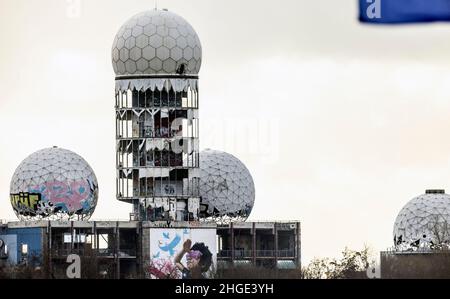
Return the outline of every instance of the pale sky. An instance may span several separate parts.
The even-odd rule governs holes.
[[[203,47],[203,63],[200,75],[200,147],[228,151],[241,159],[253,175],[256,187],[256,201],[251,220],[300,220],[302,224],[302,251],[304,264],[314,257],[337,256],[345,246],[360,250],[366,243],[378,251],[391,246],[393,223],[398,212],[407,201],[431,188],[450,189],[450,140],[446,135],[450,127],[450,24],[433,24],[395,27],[362,25],[357,22],[357,0],[314,0],[158,0],[158,8],[167,8],[188,20],[198,33]],[[0,219],[16,219],[9,203],[9,184],[14,171],[21,161],[34,151],[55,145],[74,151],[84,157],[95,171],[99,182],[100,196],[94,219],[127,219],[132,206],[115,200],[115,145],[114,74],[111,64],[111,48],[115,34],[123,23],[134,14],[154,7],[153,0],[0,0],[0,84],[2,92],[0,102],[0,122],[3,138],[0,154]]]

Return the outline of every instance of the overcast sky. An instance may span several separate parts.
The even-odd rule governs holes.
[[[304,263],[314,257],[337,256],[346,245],[357,250],[368,244],[378,251],[392,245],[393,223],[398,212],[407,201],[430,188],[450,189],[450,140],[447,135],[450,128],[450,24],[390,27],[361,25],[357,21],[357,0],[314,0],[158,0],[158,8],[167,8],[189,20],[199,35],[203,48],[203,63],[200,75],[200,147],[228,151],[241,159],[253,174],[256,187],[256,201],[251,220],[300,220],[302,224],[302,250]],[[134,14],[154,7],[153,0],[39,0],[0,0],[0,121],[2,140],[0,151],[0,219],[15,219],[9,203],[9,184],[14,170],[25,157],[37,150],[55,145],[72,150],[84,157],[96,172],[101,190],[94,219],[127,219],[132,207],[115,200],[115,143],[114,74],[111,64],[111,47],[115,34],[123,23]]]

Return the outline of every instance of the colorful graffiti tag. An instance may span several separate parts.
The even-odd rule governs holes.
[[[31,214],[35,214],[41,201],[41,195],[38,193],[34,193],[22,192],[18,194],[11,194],[10,197],[11,204],[16,212],[22,211],[22,213]]]
[[[89,180],[77,180],[79,181],[67,182],[53,181],[30,187],[27,192],[22,192],[18,194],[10,194],[11,203],[15,211],[21,215],[32,216],[39,215],[44,217],[58,212],[65,213],[70,215],[74,214],[78,215],[91,213],[95,209],[98,190],[98,186]]]

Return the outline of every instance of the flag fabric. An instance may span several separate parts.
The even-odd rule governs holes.
[[[364,23],[383,24],[393,24],[414,23],[443,21],[450,21],[450,0],[359,0],[359,20]]]

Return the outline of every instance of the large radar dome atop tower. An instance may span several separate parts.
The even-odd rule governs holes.
[[[130,19],[121,27],[116,36],[112,48],[112,62],[115,73],[118,78],[124,77],[157,76],[197,76],[200,70],[202,58],[202,48],[198,35],[190,24],[183,18],[167,10],[160,10],[154,9],[137,14]]]
[[[202,50],[199,38],[190,24],[180,16],[166,10],[155,9],[135,15],[122,26],[116,36],[112,49],[112,61],[115,73],[115,93],[117,157],[116,162],[116,196],[118,200],[132,204],[133,210],[130,216],[135,220],[150,221],[197,221],[200,207],[199,184],[199,96],[198,75],[201,66]]]

